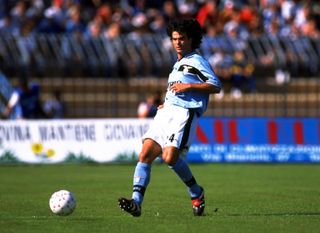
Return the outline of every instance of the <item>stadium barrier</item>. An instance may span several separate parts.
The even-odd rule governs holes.
[[[65,78],[47,78],[33,79],[32,81],[38,83],[41,89],[41,99],[43,103],[56,91],[61,92],[61,100],[64,104],[65,110],[64,118],[70,119],[97,118],[135,118],[137,115],[137,109],[140,102],[145,101],[148,95],[157,92],[162,93],[163,99],[167,85],[167,79],[161,79],[152,77],[140,78],[132,78],[128,80],[116,79],[108,79],[96,78],[92,79],[84,78],[72,78],[66,79]],[[263,79],[257,79],[257,93],[243,93],[242,98],[234,98],[230,91],[224,86],[224,96],[217,98],[218,96],[211,95],[205,116],[210,117],[320,117],[320,79],[316,78],[299,78],[293,79],[288,83],[281,85],[277,84],[273,78],[267,78]],[[17,83],[17,79],[10,79],[13,86]]]
[[[176,56],[170,45],[170,42],[165,34],[144,34],[140,36],[129,35],[122,35],[113,39],[108,39],[104,37],[90,38],[64,34],[31,34],[20,36],[8,33],[0,36],[0,69],[10,76],[15,76],[19,73],[37,77],[48,76],[55,77],[59,76],[68,77],[118,77],[122,78],[133,77],[155,76],[160,77],[167,76],[176,60]],[[199,50],[205,58],[209,59],[216,53],[222,53],[232,56],[235,50],[243,50],[247,59],[253,62],[256,68],[255,72],[261,77],[273,75],[276,69],[288,70],[292,76],[315,76],[319,74],[320,60],[320,40],[306,37],[283,37],[265,34],[258,37],[251,36],[247,39],[233,38],[223,35],[218,35],[214,37],[205,36]]]
[[[27,163],[36,164],[40,163],[83,162],[108,163],[113,162],[135,162],[141,147],[141,137],[149,126],[150,120],[129,118],[125,119],[80,119],[76,120],[0,121],[0,163]],[[189,162],[204,163],[254,162],[259,163],[320,163],[320,118],[218,118],[204,117],[198,124],[195,141],[186,157]]]

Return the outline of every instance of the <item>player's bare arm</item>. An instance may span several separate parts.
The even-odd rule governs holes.
[[[161,104],[157,107],[158,110],[163,108],[164,106],[165,105]]]
[[[180,93],[188,91],[192,91],[196,92],[207,93],[211,94],[218,93],[220,92],[220,88],[211,84],[207,83],[174,83],[170,88],[170,90],[176,93]]]

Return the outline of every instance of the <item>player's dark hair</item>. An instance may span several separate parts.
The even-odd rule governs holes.
[[[171,39],[173,31],[186,34],[188,38],[192,39],[192,49],[196,49],[200,47],[201,42],[203,34],[202,28],[201,27],[198,21],[194,19],[183,19],[181,20],[176,20],[169,22],[167,29],[167,34]]]

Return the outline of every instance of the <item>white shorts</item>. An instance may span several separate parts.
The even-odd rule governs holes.
[[[188,150],[195,136],[197,123],[198,123],[198,118],[194,110],[188,109],[173,105],[167,105],[162,108],[158,110],[156,115],[148,130],[144,135],[142,139],[144,140],[148,138],[152,139],[156,142],[163,148],[170,146],[175,147],[179,149],[184,149]]]

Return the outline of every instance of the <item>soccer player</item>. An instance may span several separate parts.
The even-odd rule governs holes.
[[[196,53],[196,49],[199,48],[202,38],[202,31],[201,27],[197,21],[193,19],[184,19],[170,22],[167,28],[167,33],[177,54],[178,59],[174,65],[173,69],[168,78],[168,86],[165,98],[164,104],[160,106],[155,117],[148,130],[143,137],[143,144],[142,149],[139,155],[139,161],[136,166],[133,179],[133,190],[131,199],[120,197],[118,202],[121,209],[136,217],[141,215],[141,208],[145,192],[150,180],[151,166],[153,161],[160,155],[165,163],[172,169],[185,184],[191,198],[193,213],[196,217],[203,215],[205,206],[204,189],[198,184],[189,167],[182,157],[188,150],[195,134],[196,126],[199,118],[205,111],[207,107],[210,94],[219,93],[221,89],[221,83],[213,71],[210,65],[203,57]]]

